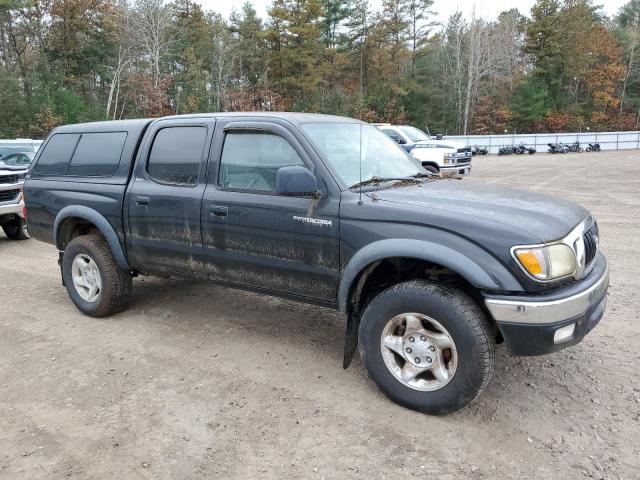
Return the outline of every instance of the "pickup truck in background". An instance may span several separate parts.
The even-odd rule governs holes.
[[[22,240],[30,238],[26,226],[25,209],[22,189],[29,167],[30,163],[33,158],[33,153],[4,147],[0,147],[0,225],[8,238],[14,240]]]
[[[406,125],[376,124],[376,126],[420,162],[425,169],[434,173],[440,173],[459,178],[471,174],[472,148],[458,142],[446,140],[439,135],[434,139],[422,131],[414,127]]]
[[[34,238],[57,246],[63,283],[72,302],[86,315],[102,317],[124,310],[130,297],[134,276],[155,274],[189,277],[337,309],[346,316],[344,368],[348,367],[357,349],[371,378],[388,397],[406,407],[434,414],[450,413],[472,402],[487,384],[494,369],[495,345],[504,341],[514,355],[544,355],[577,343],[599,322],[605,310],[608,281],[608,263],[598,248],[598,226],[589,212],[577,204],[531,192],[440,178],[426,171],[377,128],[353,119],[321,115],[265,112],[207,114],[69,125],[52,130],[37,154],[25,183],[28,228]]]

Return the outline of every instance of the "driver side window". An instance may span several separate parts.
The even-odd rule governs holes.
[[[269,193],[275,192],[277,171],[282,167],[291,166],[307,167],[294,149],[285,139],[275,134],[264,131],[240,130],[235,131],[231,130],[226,134],[224,142],[220,165],[218,181],[220,186],[226,189],[255,191]]]

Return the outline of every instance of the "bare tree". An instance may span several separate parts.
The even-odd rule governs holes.
[[[223,111],[227,105],[227,93],[231,77],[233,72],[234,59],[234,39],[222,19],[218,18],[214,25],[213,37],[212,66],[212,74],[213,78],[211,83],[214,95],[214,107],[216,111]]]
[[[133,60],[134,50],[135,32],[133,27],[126,0],[121,0],[118,4],[116,9],[118,17],[118,54],[116,63],[112,67],[112,75],[106,107],[106,113],[107,119],[111,114],[112,109],[113,111],[112,119],[117,119],[118,104],[121,82],[123,76]]]
[[[161,71],[160,64],[170,42],[168,35],[168,31],[172,18],[171,8],[161,0],[136,0],[133,5],[132,12],[132,21],[135,27],[133,30],[137,35],[137,40],[143,48],[142,55],[146,56],[151,66],[154,86],[158,86],[160,82]]]

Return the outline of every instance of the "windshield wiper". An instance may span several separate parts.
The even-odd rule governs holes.
[[[395,181],[400,181],[407,182],[405,181],[414,182],[418,182],[417,178],[409,177],[379,177],[375,176],[369,179],[359,182],[349,187],[351,189],[377,184]]]

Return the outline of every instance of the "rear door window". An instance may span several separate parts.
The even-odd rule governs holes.
[[[104,133],[87,133],[83,134],[74,153],[67,172],[68,175],[85,176],[112,176],[117,170],[119,166],[122,153],[127,136],[127,132],[106,132]]]
[[[43,175],[63,175],[67,172],[72,156],[80,138],[80,134],[54,134],[47,143],[34,169],[34,174]]]
[[[207,128],[200,126],[177,126],[162,128],[156,135],[149,156],[147,166],[147,173],[154,180],[161,183],[183,186],[193,186],[197,184],[207,135]]]

